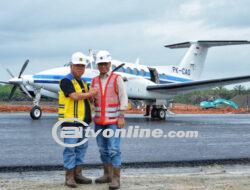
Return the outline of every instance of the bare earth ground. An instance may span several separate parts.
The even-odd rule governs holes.
[[[249,113],[250,109],[240,108],[236,110],[232,108],[228,107],[215,108],[207,109],[202,109],[201,107],[192,105],[175,103],[171,107],[169,111],[176,114],[217,114],[238,113]],[[32,101],[0,101],[0,112],[28,112],[31,110],[32,106]],[[58,104],[56,100],[53,101],[42,101],[41,100],[40,105],[44,113],[45,112],[51,113],[55,113],[59,110],[57,110]],[[131,109],[126,111],[128,112],[126,113],[134,114],[132,113],[140,114],[144,114],[146,110],[142,109]]]
[[[121,189],[138,190],[150,189],[155,190],[204,190],[250,190],[250,165],[244,165],[222,166],[217,165],[215,166],[193,167],[165,168],[123,169],[122,174],[122,184]],[[0,190],[6,190],[29,189],[33,190],[37,189],[42,190],[53,189],[57,190],[62,189],[70,189],[64,186],[64,171],[37,171],[35,172],[27,172],[19,173],[15,172],[9,173],[0,173]],[[81,185],[76,189],[93,190],[104,190],[108,189],[107,184],[101,185],[91,184],[93,185]],[[101,174],[101,169],[91,169],[85,171],[86,176],[94,178]]]

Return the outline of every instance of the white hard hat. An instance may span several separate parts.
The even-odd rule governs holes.
[[[109,52],[105,50],[103,50],[99,51],[96,55],[96,64],[101,63],[102,63],[105,62],[103,63],[111,62],[112,59],[110,53]]]
[[[88,63],[87,58],[83,53],[79,52],[74,52],[76,53],[73,53],[71,60],[71,64],[78,64],[87,65]]]

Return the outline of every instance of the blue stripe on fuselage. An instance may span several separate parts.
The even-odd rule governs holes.
[[[34,80],[34,83],[41,83],[54,84],[59,84],[60,80],[55,81],[57,80]],[[88,81],[84,80],[85,82],[90,83],[92,82],[90,81]]]
[[[43,75],[39,74],[41,75],[34,75],[33,78],[35,79],[34,82],[35,83],[47,83],[58,84],[61,79],[65,78],[66,75]],[[166,75],[159,74],[159,77],[160,83],[164,83],[181,82],[188,82],[193,80],[178,77],[174,76]],[[91,82],[91,78],[82,77],[81,79],[89,83]],[[148,75],[149,73],[143,78],[146,78],[150,80],[150,75]],[[135,76],[137,76],[136,74]]]
[[[191,82],[192,80],[184,78],[177,77],[173,76],[167,76],[167,80],[175,81],[182,82]]]
[[[65,78],[66,75],[35,75],[33,76],[34,80],[34,83],[44,83],[59,84],[60,80],[63,80],[61,79]],[[91,78],[81,77],[81,79],[88,83],[90,83],[92,79]]]
[[[60,81],[56,80],[58,81],[54,80],[34,80],[34,83],[45,83],[49,84],[47,83],[52,84],[59,84]]]
[[[33,78],[36,79],[60,79],[60,80],[64,78],[65,78],[66,75],[43,75],[39,74],[41,75],[33,75]]]

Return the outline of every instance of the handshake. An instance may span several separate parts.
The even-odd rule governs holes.
[[[94,88],[90,88],[89,92],[89,96],[92,97],[94,97],[98,94],[98,90]]]

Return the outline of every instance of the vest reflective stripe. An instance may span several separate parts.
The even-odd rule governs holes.
[[[103,124],[101,125],[109,124],[113,124],[117,123],[118,117],[120,113],[119,110],[120,106],[119,101],[119,99],[116,87],[116,82],[117,78],[119,75],[112,73],[108,78],[105,86],[104,93],[103,91],[100,77],[98,76],[94,78],[93,78],[91,86],[94,88],[98,89],[99,92],[95,99],[95,115],[94,120],[96,124]]]
[[[58,114],[59,119],[60,118],[64,118],[64,114]]]
[[[59,93],[59,98],[58,115],[58,119],[61,120],[65,118],[76,118],[82,121],[85,119],[85,105],[84,100],[81,100],[75,101],[69,97],[66,97],[63,92],[60,88]],[[73,74],[70,74],[65,77],[72,81],[72,83],[76,92],[81,93],[82,91],[82,89],[78,82],[76,81],[72,75]],[[83,84],[85,92],[89,92],[88,91],[87,83],[83,82]],[[89,104],[90,104],[89,100],[87,100]]]
[[[64,108],[65,107],[64,104],[59,104],[58,108],[59,107],[60,108]]]
[[[106,110],[106,112],[112,111],[110,112],[118,111],[119,107],[108,107],[104,110]],[[101,107],[95,107],[95,111],[101,111]],[[118,108],[118,109],[117,110],[117,108]]]
[[[74,101],[74,118],[78,118],[78,101]]]
[[[108,113],[106,111],[105,116],[108,117],[118,117],[120,113],[121,112],[110,113],[112,112]],[[101,113],[99,112],[95,112],[95,116],[96,116],[100,117],[101,115]]]

